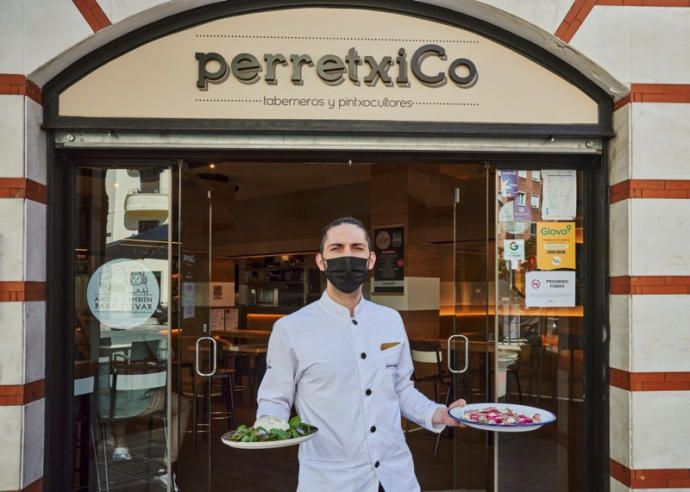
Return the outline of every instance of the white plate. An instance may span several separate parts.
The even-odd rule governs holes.
[[[244,442],[231,440],[230,437],[237,431],[231,431],[224,434],[221,438],[222,442],[230,447],[242,449],[264,449],[284,447],[296,445],[313,438],[317,434],[318,430],[315,426],[311,426],[312,431],[310,434],[303,436],[281,440],[256,442]]]
[[[483,430],[503,432],[523,432],[537,429],[544,425],[555,421],[556,417],[553,413],[539,408],[517,404],[495,403],[475,403],[473,404],[468,404],[463,407],[454,407],[448,411],[449,415],[454,419],[470,427]],[[463,418],[464,412],[483,410],[490,407],[493,407],[501,411],[509,408],[513,411],[530,417],[536,413],[541,417],[541,421],[537,423],[505,425],[501,424],[489,424],[479,423]]]

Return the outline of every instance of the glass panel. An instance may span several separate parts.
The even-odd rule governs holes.
[[[467,371],[453,376],[453,388],[457,398],[464,398],[468,403],[493,401],[489,384],[492,353],[490,345],[493,333],[493,321],[490,317],[489,308],[494,286],[488,280],[493,278],[494,253],[493,228],[493,207],[488,190],[493,190],[493,174],[489,165],[473,166],[461,185],[454,208],[454,242],[453,247],[455,295],[452,322],[452,333],[468,337],[467,360],[465,354],[465,342],[456,339],[451,356],[454,368],[461,369],[467,364]],[[470,428],[454,431],[454,488],[465,490],[491,490],[493,477],[491,473],[493,460],[490,433]]]
[[[210,304],[212,210],[210,188],[204,180],[188,174],[184,162],[175,171],[174,182],[178,184],[174,197],[176,225],[174,255],[174,308],[171,315],[175,329],[173,333],[173,343],[176,348],[174,390],[177,396],[171,395],[172,399],[178,401],[181,412],[187,419],[180,419],[180,435],[187,436],[180,441],[180,457],[176,473],[177,484],[184,490],[211,490],[212,450],[219,445],[219,437],[212,433],[213,414],[217,409],[212,406],[214,392],[220,392],[214,372],[218,369],[219,352],[215,340],[211,339]]]
[[[169,234],[169,169],[163,167],[121,168],[78,167],[75,175],[74,245],[75,285],[74,300],[74,407],[75,457],[74,490],[148,490],[151,484],[165,485],[167,479],[168,433],[169,415],[166,394],[168,378],[169,331],[168,314],[170,293]]]
[[[431,362],[415,362],[415,385],[430,398],[445,402],[449,380],[444,351],[442,365],[436,364],[436,347],[445,347],[445,340],[456,331],[475,330],[474,340],[480,342],[481,351],[473,355],[473,397],[485,400],[488,376],[480,371],[485,350],[488,294],[487,271],[493,260],[488,256],[494,245],[487,243],[487,171],[476,164],[378,164],[229,162],[221,163],[191,162],[182,170],[179,206],[180,235],[175,237],[173,309],[177,393],[193,404],[178,463],[178,483],[182,489],[204,490],[231,487],[240,490],[296,490],[298,466],[297,447],[263,450],[259,461],[254,453],[228,448],[221,443],[220,435],[239,424],[252,424],[255,418],[256,393],[265,365],[265,349],[275,320],[319,299],[326,282],[314,262],[322,227],[338,216],[352,215],[362,219],[376,243],[377,231],[404,231],[404,292],[376,292],[375,276],[364,283],[363,294],[373,302],[399,309],[412,347],[427,347],[433,354]],[[413,454],[417,476],[423,490],[486,488],[488,464],[487,442],[479,440],[474,448],[466,445],[464,431],[454,434],[446,431],[440,439],[414,424],[406,425],[407,442]],[[202,330],[206,321],[218,346],[217,371],[229,371],[229,389],[222,378],[204,378],[194,374],[196,340],[207,333]],[[454,329],[455,275],[452,265],[456,255],[461,278],[459,293],[469,298],[469,304],[461,306]],[[457,210],[458,232],[453,227],[453,199],[455,186],[462,190]],[[202,372],[209,369],[208,351],[200,346]],[[184,297],[185,283],[194,283],[194,300]],[[458,397],[466,396],[462,378],[456,385]],[[212,191],[213,213],[210,221],[208,191]],[[263,473],[266,461],[271,463],[275,473]],[[464,364],[464,355],[454,361],[455,366]],[[229,391],[234,396],[229,404],[225,397]],[[189,307],[188,318],[184,318],[185,305]]]
[[[583,362],[584,356],[583,289],[585,285],[583,255],[583,229],[582,170],[532,171],[530,180],[518,178],[517,195],[507,184],[512,170],[500,170],[496,195],[499,208],[497,227],[498,248],[497,293],[495,308],[498,313],[496,328],[499,358],[495,379],[498,401],[535,406],[555,413],[558,421],[531,432],[512,434],[499,433],[498,483],[500,491],[578,491],[584,489],[584,397]],[[520,207],[520,194],[527,193],[542,197],[538,208]],[[556,286],[545,292],[544,288],[550,285]]]

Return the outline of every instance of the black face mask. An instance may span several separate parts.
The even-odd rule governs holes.
[[[345,293],[351,293],[362,285],[368,273],[367,267],[368,259],[348,256],[338,257],[326,260],[326,265],[325,276],[335,288]]]

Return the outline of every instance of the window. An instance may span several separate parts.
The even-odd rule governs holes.
[[[532,171],[532,180],[536,182],[540,181],[541,177],[540,176],[540,171],[534,170],[536,171]]]
[[[518,177],[526,179],[527,177],[527,171],[525,170],[519,170],[518,173]]]
[[[533,208],[539,208],[539,196],[540,195],[532,193],[534,194],[531,194],[530,205]]]
[[[526,193],[524,192],[518,192],[517,201],[518,204],[521,205],[525,205],[526,203]]]

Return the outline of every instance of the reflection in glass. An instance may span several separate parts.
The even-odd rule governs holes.
[[[74,490],[143,490],[151,483],[165,484],[168,479],[168,455],[174,463],[179,440],[176,425],[168,426],[168,409],[174,420],[186,420],[190,403],[175,396],[168,406],[166,399],[169,354],[168,303],[170,291],[168,228],[169,222],[169,170],[164,168],[136,169],[108,169],[81,167],[76,172],[75,228],[74,385],[75,467]]]
[[[562,175],[576,179],[570,197],[562,186],[559,199],[565,202],[571,199],[576,203],[572,216],[562,216],[557,219],[549,218],[544,208],[545,193],[544,180],[549,170],[524,171],[519,174],[516,193],[506,187],[499,169],[497,183],[497,249],[496,297],[492,305],[498,315],[495,322],[497,361],[495,365],[495,401],[521,403],[546,409],[556,414],[557,421],[538,430],[522,434],[499,434],[498,490],[505,491],[528,489],[534,491],[583,490],[583,448],[584,398],[583,369],[584,343],[583,310],[584,267],[582,253],[583,231],[582,171],[561,171]],[[534,292],[534,279],[556,278],[571,271],[574,282],[566,287],[573,291],[574,303],[547,297],[525,302]],[[543,457],[537,466],[530,457],[537,455]],[[530,206],[522,208],[526,196],[530,197]],[[540,470],[538,476],[533,470],[536,465]],[[559,234],[555,240],[549,234]]]

